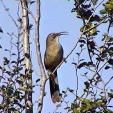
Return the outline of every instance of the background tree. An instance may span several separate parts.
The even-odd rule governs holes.
[[[71,65],[75,72],[71,74],[73,74],[76,81],[72,83],[75,88],[69,86],[65,89],[62,90],[62,98],[61,102],[57,104],[54,112],[60,112],[84,113],[113,113],[113,87],[112,89],[113,81],[113,77],[112,73],[113,69],[113,39],[112,35],[113,15],[113,0],[77,0],[71,1],[63,1],[68,3],[66,4],[74,4],[73,7],[69,8],[69,12],[78,17],[74,20],[81,22],[81,28],[77,27],[78,31],[80,28],[80,36],[77,35],[77,39],[75,39],[74,47],[72,48],[68,43],[68,48],[71,48],[71,50],[66,53],[68,54],[64,56],[67,62],[65,65]],[[8,113],[12,112],[16,113],[20,113],[24,112],[29,113],[35,112],[39,113],[44,112],[50,112],[46,110],[48,107],[43,111],[45,105],[46,105],[44,97],[46,98],[48,94],[45,89],[47,83],[48,77],[45,71],[43,64],[43,56],[40,49],[41,44],[41,40],[45,40],[39,35],[41,32],[40,20],[42,10],[43,8],[41,7],[40,0],[32,1],[23,0],[13,1],[16,7],[14,16],[12,16],[12,13],[6,4],[7,1],[1,0],[0,3],[6,12],[11,21],[14,25],[11,32],[6,30],[6,32],[1,25],[0,31],[1,39],[0,46],[1,50],[0,74],[0,112],[4,112]],[[4,36],[8,37],[7,40],[7,46],[2,42]],[[33,64],[34,59],[33,55],[37,56],[37,60],[35,58],[35,62],[37,61],[37,64]],[[64,73],[65,75],[62,72],[61,76],[68,76],[69,73]],[[35,65],[38,65],[38,72],[35,68]],[[62,61],[58,68],[65,62]],[[50,103],[47,99],[47,105]],[[60,4],[62,0],[57,3]],[[71,60],[68,59],[72,56]],[[56,22],[57,20],[60,18],[56,18]],[[36,99],[34,98],[38,94]],[[71,69],[67,71],[72,71]],[[82,85],[82,90],[80,89]],[[76,34],[76,31],[73,32]],[[45,3],[48,1],[44,1]],[[69,38],[68,41],[69,44]]]

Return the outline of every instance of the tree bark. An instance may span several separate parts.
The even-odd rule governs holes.
[[[26,113],[33,113],[32,97],[32,71],[30,55],[30,50],[29,35],[30,35],[29,22],[28,8],[28,4],[27,0],[20,0],[21,4],[22,12],[22,26],[23,42],[24,57],[25,67],[25,74],[26,78],[25,82],[26,84],[25,99],[25,109]]]
[[[36,51],[38,64],[40,72],[41,82],[39,93],[38,104],[37,113],[41,113],[43,106],[43,101],[45,93],[45,86],[47,79],[46,75],[42,61],[42,59],[40,49],[39,33],[40,21],[40,15],[41,17],[40,12],[40,0],[36,0],[36,13],[35,28],[35,41]]]

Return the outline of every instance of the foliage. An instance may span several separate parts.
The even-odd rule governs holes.
[[[26,80],[29,76],[26,73],[24,58],[25,58],[23,51],[23,45],[21,37],[22,39],[22,24],[21,17],[17,17],[19,18],[17,19],[13,18],[10,13],[8,7],[7,9],[3,1],[1,1],[5,10],[8,14],[10,18],[14,24],[17,32],[16,33],[12,32],[8,32],[6,35],[9,42],[10,43],[9,48],[6,48],[4,45],[3,48],[1,43],[1,52],[5,53],[2,60],[2,54],[1,57],[0,74],[0,108],[0,112],[15,113],[20,113],[26,110],[26,106],[29,108],[29,107],[30,106],[25,105],[25,94],[26,90],[28,90],[26,82]],[[0,28],[0,32],[4,33],[3,32],[2,28]],[[30,73],[32,73],[32,70],[30,70]],[[19,16],[19,14],[17,15]],[[2,37],[1,38],[2,40]]]
[[[102,14],[107,14],[112,16],[113,14],[113,1],[112,0],[108,0],[105,4],[102,5],[104,5],[104,9],[99,12]]]
[[[80,30],[83,34],[80,38],[79,40],[79,44],[80,52],[78,52],[76,53],[78,57],[78,63],[74,62],[73,63],[75,66],[76,71],[76,75],[77,77],[80,76],[78,73],[79,70],[85,70],[84,74],[82,76],[86,78],[88,80],[84,81],[84,90],[82,96],[79,96],[78,91],[78,87],[76,90],[75,98],[74,102],[71,103],[71,107],[67,110],[71,110],[74,113],[113,113],[109,108],[113,109],[111,105],[110,107],[110,104],[113,99],[113,97],[111,95],[113,94],[111,89],[108,90],[106,86],[112,81],[113,77],[112,74],[110,77],[108,81],[108,82],[105,83],[103,78],[103,74],[100,73],[104,71],[110,71],[108,70],[112,69],[113,63],[113,40],[112,36],[110,36],[109,32],[112,26],[113,20],[112,22],[113,10],[113,2],[112,0],[108,0],[105,4],[104,1],[100,4],[98,3],[101,1],[95,0],[87,0],[89,1],[83,0],[75,0],[75,6],[72,10],[72,12],[76,12],[77,16],[77,18],[81,19],[83,23],[83,25]],[[107,23],[109,24],[107,30],[106,28],[106,33],[104,33],[102,38],[101,39],[101,46],[98,46],[96,39],[101,31],[97,30],[98,26],[97,25],[105,24]],[[82,58],[82,55],[86,49],[88,54],[89,60],[84,58]],[[104,8],[100,10],[99,9],[97,13],[97,9],[102,3]],[[99,87],[99,84],[104,84],[102,88]],[[106,20],[103,22],[101,21]]]
[[[22,112],[25,108],[25,105],[23,103],[25,92],[25,80],[24,80],[26,76],[25,73],[23,59],[24,61],[24,58],[20,58],[21,50],[22,45],[18,40],[18,39],[16,40],[15,45],[12,44],[12,40],[11,36],[14,37],[14,34],[10,34],[10,37],[9,35],[11,42],[10,49],[4,49],[4,47],[3,46],[3,51],[5,51],[8,55],[5,57],[3,57],[3,65],[0,66],[0,75],[1,73],[0,80],[1,84],[0,89],[1,102],[0,107],[0,112],[5,112],[5,111],[9,113],[12,112],[18,113]],[[14,46],[16,46],[16,49],[14,53],[12,49]],[[22,88],[23,86],[23,90]],[[18,53],[20,54],[17,54]]]

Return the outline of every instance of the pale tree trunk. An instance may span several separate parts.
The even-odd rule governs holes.
[[[26,107],[25,109],[26,113],[33,113],[32,98],[32,74],[30,55],[30,49],[29,36],[30,32],[29,27],[29,23],[28,8],[28,4],[27,0],[20,0],[21,4],[22,12],[22,26],[23,42],[24,57],[25,67],[25,75],[26,77],[25,82],[26,86],[25,97],[25,107]]]

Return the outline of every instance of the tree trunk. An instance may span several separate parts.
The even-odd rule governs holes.
[[[22,26],[23,42],[24,57],[25,67],[25,74],[26,78],[25,81],[26,85],[25,98],[25,107],[26,113],[33,113],[32,97],[32,74],[31,63],[30,54],[30,50],[29,35],[30,35],[29,24],[28,8],[28,4],[27,0],[20,0],[21,4],[22,12]]]

